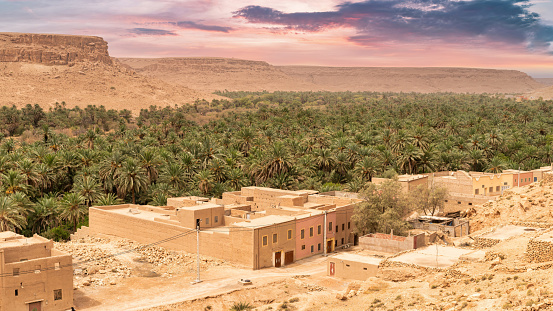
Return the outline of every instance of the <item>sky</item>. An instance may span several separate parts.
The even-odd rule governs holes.
[[[553,77],[553,0],[376,0],[354,1],[324,0],[199,0],[193,1],[161,0],[0,0],[0,31],[91,35],[103,37],[109,44],[110,55],[116,57],[225,57],[266,61],[274,65],[287,65],[429,67],[471,67],[521,70],[535,77]]]

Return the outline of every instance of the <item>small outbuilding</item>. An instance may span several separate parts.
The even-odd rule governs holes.
[[[327,275],[347,279],[359,280],[364,281],[371,277],[376,276],[381,259],[357,254],[344,253],[329,257],[327,258]]]

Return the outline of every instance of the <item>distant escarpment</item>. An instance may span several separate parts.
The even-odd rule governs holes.
[[[164,58],[154,59],[124,58],[118,59],[124,64],[142,74],[160,79],[168,82],[187,86],[199,90],[210,92],[217,90],[242,91],[355,91],[397,92],[414,92],[425,93],[444,92],[467,93],[524,93],[545,87],[521,71],[468,68],[406,67],[334,67],[312,66],[274,66],[266,62],[223,58],[201,58]]]
[[[93,36],[60,35],[54,34],[3,33],[0,33],[0,62],[23,62],[50,65],[72,65],[77,62],[85,61],[98,62],[106,64],[112,64],[112,60],[108,52],[108,43],[101,38]]]

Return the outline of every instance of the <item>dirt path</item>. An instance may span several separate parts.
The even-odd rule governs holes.
[[[208,296],[218,295],[242,289],[245,287],[237,282],[242,278],[248,278],[253,282],[253,286],[260,287],[266,284],[287,278],[296,275],[326,275],[325,257],[317,256],[283,268],[272,268],[253,271],[245,269],[222,267],[214,267],[202,272],[201,277],[203,281],[201,283],[192,285],[191,283],[196,277],[192,275],[178,276],[167,278],[154,278],[134,277],[126,279],[114,286],[85,289],[86,293],[81,290],[75,291],[75,306],[78,311],[140,310]]]

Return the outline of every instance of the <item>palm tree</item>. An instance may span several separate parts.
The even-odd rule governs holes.
[[[0,196],[0,231],[15,231],[22,228],[27,223],[26,219],[14,205],[11,198],[4,196]]]
[[[94,178],[90,176],[82,176],[77,179],[72,191],[79,194],[85,198],[86,205],[89,207],[93,205],[91,204],[100,197],[102,193],[102,188],[100,183]]]
[[[124,197],[129,191],[131,194],[133,204],[136,204],[136,194],[148,187],[148,180],[146,170],[140,166],[136,164],[135,160],[129,157],[123,164],[123,166],[118,170],[117,174],[117,178],[115,182],[119,196]]]
[[[246,185],[247,180],[242,170],[238,168],[232,168],[228,173],[227,180],[226,182],[230,188],[234,191],[238,191],[239,190],[244,186]]]
[[[106,206],[122,204],[120,203],[122,202],[115,194],[111,193],[106,193],[108,194],[103,194],[99,196],[99,197],[94,205],[95,206]]]
[[[160,159],[157,155],[156,150],[152,149],[147,149],[142,151],[139,156],[139,160],[142,167],[146,170],[148,177],[150,183],[154,183],[158,178],[159,171],[159,167],[162,163]]]
[[[187,179],[187,174],[183,168],[179,163],[174,162],[168,164],[163,167],[160,175],[159,182],[167,184],[177,189],[182,189],[185,187]]]
[[[0,175],[1,182],[4,193],[8,195],[13,194],[19,192],[26,192],[28,187],[26,185],[24,176],[18,172],[13,170],[10,170],[5,174]]]
[[[205,195],[207,195],[211,190],[213,186],[212,184],[213,182],[213,178],[210,171],[206,170],[201,170],[196,176],[196,177],[198,181],[198,187],[201,192]]]
[[[377,171],[381,166],[381,162],[380,164],[375,158],[369,157],[364,157],[361,161],[356,163],[354,170],[355,175],[366,181],[372,182],[372,178]]]
[[[498,157],[495,157],[491,159],[491,160],[488,164],[487,169],[486,167],[486,172],[495,173],[501,173],[506,167],[505,161]]]
[[[59,208],[59,203],[57,198],[52,196],[46,196],[39,199],[33,206],[33,210],[30,217],[32,225],[31,231],[34,232],[39,233],[54,225],[56,220],[56,215]]]
[[[77,229],[78,222],[84,218],[88,213],[88,208],[85,203],[86,199],[82,195],[73,192],[69,192],[64,195],[60,203],[62,212],[60,214],[61,218],[72,223],[74,233]]]

